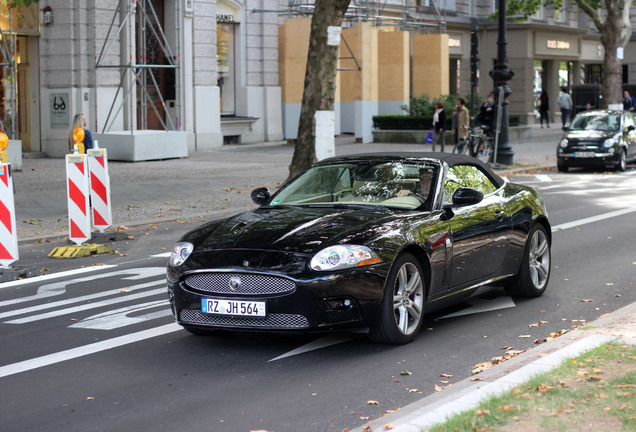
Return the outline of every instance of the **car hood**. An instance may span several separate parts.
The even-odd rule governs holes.
[[[613,136],[616,135],[617,131],[605,131],[587,130],[582,131],[570,131],[567,135],[567,140],[580,141],[597,141],[604,140]]]
[[[361,244],[385,231],[382,224],[393,218],[400,219],[400,212],[376,208],[363,209],[357,208],[314,208],[287,207],[283,208],[260,209],[243,213],[205,225],[185,236],[183,240],[193,242],[197,251],[220,249],[260,249],[312,254],[329,245],[340,243],[350,243]]]

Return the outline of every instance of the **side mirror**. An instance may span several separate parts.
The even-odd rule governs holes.
[[[251,192],[251,198],[254,203],[258,205],[261,205],[265,203],[269,199],[271,195],[269,189],[264,187],[259,188],[255,189]]]
[[[452,200],[453,205],[458,206],[464,206],[476,204],[482,201],[484,196],[482,192],[472,188],[467,188],[463,187],[458,189],[453,193]]]
[[[627,127],[626,132],[628,133],[636,129],[636,127],[633,125],[631,125]]]

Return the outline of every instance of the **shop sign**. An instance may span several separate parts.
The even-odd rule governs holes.
[[[449,37],[448,43],[450,48],[461,48],[461,39],[457,38]]]
[[[217,13],[216,18],[217,23],[229,23],[231,24],[236,23],[234,15],[230,14],[218,14]]]
[[[546,45],[547,43],[547,48],[551,49],[568,50],[571,48],[570,42],[568,41],[556,40],[547,40]]]
[[[69,97],[69,93],[52,93],[49,97],[50,105],[50,122],[51,128],[58,129],[63,128],[65,129],[69,127],[69,108],[68,103]]]

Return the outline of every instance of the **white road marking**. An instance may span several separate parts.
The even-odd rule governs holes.
[[[91,281],[98,279],[122,275],[130,275],[121,279],[124,280],[134,280],[152,277],[165,273],[165,269],[161,267],[148,267],[144,268],[136,268],[97,275],[93,275],[75,279],[67,280],[41,286],[35,295],[23,297],[11,300],[0,302],[0,307],[56,296],[66,293],[66,286],[76,283]]]
[[[72,328],[80,328],[102,330],[110,330],[127,326],[154,319],[162,318],[166,316],[171,316],[172,312],[167,299],[163,300],[157,301],[142,304],[138,304],[114,310],[109,311],[86,318],[75,324],[68,327]],[[131,317],[127,315],[132,313],[154,308],[161,307],[164,309],[143,315],[138,315]]]
[[[170,257],[172,252],[165,252],[167,253],[162,253],[149,256],[152,258],[168,258]]]
[[[90,272],[102,270],[117,267],[117,265],[105,265],[101,266],[86,267],[67,271],[66,271],[38,276],[31,278],[23,279],[1,283],[0,284],[0,289],[13,287],[16,286],[21,286],[25,284],[32,283],[40,282],[52,279],[75,275]]]
[[[42,314],[38,314],[4,322],[10,324],[23,324],[70,314],[100,307],[108,306],[114,304],[167,293],[165,288],[160,288],[135,294],[126,294],[116,298],[64,309]],[[162,280],[149,283],[156,285],[165,283]]]
[[[39,368],[103,351],[155,337],[174,332],[183,328],[174,322],[166,325],[122,336],[67,350],[20,362],[0,367],[0,378]]]
[[[538,174],[534,176],[540,181],[543,182],[551,182],[553,181],[551,177],[547,175]]]
[[[602,214],[566,223],[555,226],[552,227],[552,232],[559,231],[591,223],[596,222],[615,217],[631,213],[636,212],[636,208],[627,208],[625,209],[618,210],[611,212]]]
[[[474,298],[463,302],[471,305],[471,307],[447,315],[437,318],[442,319],[449,318],[474,314],[493,311],[507,308],[516,307],[516,305],[511,297],[506,296],[503,296],[492,299]]]
[[[314,341],[288,352],[270,360],[267,362],[271,362],[307,352],[324,348],[330,346],[350,341],[362,337],[362,335],[353,333],[333,333],[317,339]]]
[[[158,281],[153,281],[122,288],[105,291],[99,293],[76,297],[55,302],[46,303],[21,309],[17,309],[2,313],[0,313],[0,319],[1,319],[13,316],[27,314],[33,312],[40,314],[43,310],[50,309],[84,301],[91,301],[95,299],[114,295],[126,297],[126,291],[133,291],[163,284],[166,281],[160,280]]]

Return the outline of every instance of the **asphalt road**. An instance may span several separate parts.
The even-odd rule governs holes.
[[[535,186],[546,200],[553,229],[551,284],[543,297],[530,300],[511,299],[498,290],[487,290],[464,305],[429,316],[418,339],[407,346],[372,345],[361,333],[286,336],[248,333],[223,333],[210,337],[195,337],[178,328],[168,314],[163,270],[168,252],[179,236],[202,219],[148,225],[129,231],[135,239],[112,243],[119,253],[75,260],[55,260],[46,256],[57,242],[30,245],[20,257],[49,269],[45,278],[0,284],[0,415],[3,431],[123,431],[127,430],[234,431],[337,431],[358,426],[469,376],[475,365],[505,354],[506,349],[524,350],[554,332],[587,322],[636,301],[633,276],[636,264],[634,253],[636,214],[636,169],[623,173],[600,173],[577,171],[561,175],[553,171],[519,175],[511,179]]]

